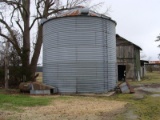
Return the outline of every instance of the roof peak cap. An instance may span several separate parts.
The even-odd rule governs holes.
[[[80,14],[88,14],[90,9],[86,7],[82,8],[81,8],[80,12],[82,13]]]

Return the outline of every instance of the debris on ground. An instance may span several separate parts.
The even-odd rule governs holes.
[[[116,88],[117,93],[118,92],[125,93],[135,93],[134,89],[131,87],[128,81],[124,82],[123,82],[119,84]]]
[[[30,94],[46,94],[57,93],[57,89],[54,87],[47,85],[44,84],[39,82],[22,82],[21,84],[20,82],[19,88],[21,92],[28,92],[29,93],[30,91]]]

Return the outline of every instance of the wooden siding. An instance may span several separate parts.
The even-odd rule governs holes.
[[[116,36],[116,48],[117,54],[116,52],[117,58],[117,65],[125,65],[126,67],[126,78],[129,79],[133,79],[133,80],[137,79],[138,75],[137,75],[139,71],[139,75],[140,73],[140,51],[141,49],[132,43],[121,37],[117,35]]]
[[[126,46],[122,45],[124,46],[119,45],[121,46],[117,46],[116,50],[117,48],[117,60],[118,64],[120,62],[126,62],[124,63],[128,62],[126,63],[132,63],[134,58],[134,50],[132,45],[127,45],[129,46],[125,45]]]

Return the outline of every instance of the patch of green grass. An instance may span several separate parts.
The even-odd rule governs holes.
[[[4,94],[0,94],[0,109],[11,109],[9,110],[16,109],[16,107],[18,111],[19,107],[28,107],[37,106],[41,106],[48,105],[52,99],[50,98],[52,97],[44,97],[46,96],[40,97],[33,97],[25,95],[12,95]]]
[[[133,115],[136,115],[138,120],[159,120],[160,116],[160,106],[159,108],[160,104],[160,100],[159,97],[156,97],[146,96],[142,99],[138,99],[140,100],[134,98],[133,94],[117,94],[109,98],[106,99],[121,101],[129,102],[128,103],[126,107],[126,111],[124,113],[120,114],[117,117],[116,115],[116,120],[123,120],[127,119],[128,116],[126,116],[128,111],[133,111]]]
[[[152,72],[147,72],[146,76],[145,77],[140,80],[142,81],[130,81],[129,83],[132,85],[147,84],[160,84],[160,72],[158,71],[154,71]]]
[[[109,99],[121,101],[124,101],[128,102],[132,101],[134,97],[133,98],[133,94],[116,94],[112,96],[109,98]]]
[[[160,98],[158,97],[152,97],[148,95],[144,96],[144,98],[142,99],[135,99],[133,95],[134,94],[117,94],[113,96],[109,97],[111,98],[106,98],[108,99],[120,101],[124,101],[128,102],[127,106],[126,107],[126,111],[122,114],[118,115],[116,118],[116,120],[120,120],[127,119],[126,113],[129,111],[133,111],[133,114],[137,115],[138,118],[136,119],[141,120],[159,120],[160,116]]]
[[[146,98],[138,101],[133,102],[132,105],[135,112],[139,117],[139,120],[159,120],[160,116],[160,106],[159,108],[160,104],[160,100],[159,97],[153,97],[147,96]]]

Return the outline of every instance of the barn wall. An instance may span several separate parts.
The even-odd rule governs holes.
[[[135,73],[135,78],[140,79],[141,73],[141,69],[140,64],[141,66],[140,59],[140,52],[139,48],[135,47],[134,50],[135,48],[135,71],[136,75]]]
[[[133,44],[126,40],[118,37],[116,39],[117,43],[115,44],[117,44],[116,48],[117,54],[117,64],[120,65],[125,65],[126,67],[126,78],[129,79],[137,79],[139,73],[140,76],[140,49]]]

